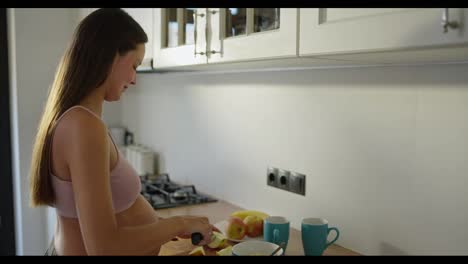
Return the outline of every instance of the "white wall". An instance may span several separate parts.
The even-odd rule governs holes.
[[[105,124],[109,127],[117,127],[122,126],[121,106],[122,102],[118,101],[119,102],[105,102],[103,106],[103,110],[102,117]]]
[[[8,9],[9,51],[10,69],[11,77],[12,129],[13,140],[12,144],[14,165],[15,223],[17,255],[42,255],[47,247],[55,224],[55,212],[49,209],[29,207],[28,175],[30,167],[32,147],[37,127],[57,65],[70,39],[74,25],[75,10],[67,9]]]
[[[142,74],[138,76],[138,87],[125,94],[122,104],[123,123],[136,131],[136,139],[150,146],[160,155],[159,161],[160,171],[168,171],[172,178],[183,183],[193,183],[198,189],[246,208],[260,210],[289,217],[294,227],[299,229],[302,217],[323,217],[341,230],[341,237],[336,243],[364,254],[468,254],[468,229],[463,228],[468,221],[466,186],[468,179],[468,65],[440,65],[436,66],[411,66],[245,73],[211,74]],[[306,197],[266,186],[266,170],[269,165],[306,174]]]

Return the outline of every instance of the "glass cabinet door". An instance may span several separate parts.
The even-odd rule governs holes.
[[[184,39],[183,43],[186,45],[194,44],[194,28],[196,8],[183,8],[183,35]]]
[[[246,8],[229,8],[224,11],[225,13],[225,38],[244,35],[246,34],[247,22],[247,15]]]
[[[253,13],[254,19],[254,32],[262,32],[272,30],[276,30],[280,28],[280,8],[255,8]]]
[[[297,9],[287,8],[208,8],[208,26],[207,30],[209,42],[207,47],[208,53],[208,63],[235,61],[241,61],[265,58],[283,58],[296,56],[297,28]]]
[[[163,44],[163,48],[169,48],[182,46],[186,45],[190,45],[194,44],[194,37],[195,31],[194,31],[196,8],[169,8],[165,9],[165,19],[163,22],[163,26],[165,30],[164,35],[165,41]]]
[[[207,63],[206,48],[206,8],[156,8],[154,11],[154,36],[155,40],[153,53],[155,54],[153,61],[153,67],[156,69],[180,66],[202,64]]]

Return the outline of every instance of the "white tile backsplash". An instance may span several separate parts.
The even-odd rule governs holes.
[[[342,235],[336,243],[365,254],[468,254],[468,231],[459,227],[468,220],[468,212],[463,209],[468,200],[464,187],[468,182],[468,74],[468,65],[441,65],[436,66],[409,66],[216,74],[174,74],[162,75],[143,74],[138,76],[138,87],[124,95],[122,103],[122,122],[136,131],[136,139],[153,148],[159,155],[160,168],[176,180],[186,183],[193,183],[197,188],[246,208],[263,210],[272,214],[289,216],[293,227],[299,228],[302,217],[322,217],[328,219],[331,225],[339,227]],[[266,186],[266,172],[268,165],[307,174],[306,197]]]

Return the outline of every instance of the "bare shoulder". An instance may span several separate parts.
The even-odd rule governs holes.
[[[95,135],[96,137],[97,132],[107,131],[105,124],[99,119],[87,110],[77,107],[70,110],[62,119],[57,127],[62,132],[67,134],[69,139],[77,139],[91,135]]]
[[[62,146],[67,146],[64,150],[66,157],[67,153],[74,152],[73,149],[86,147],[91,150],[94,148],[105,145],[107,138],[107,129],[104,123],[97,117],[88,111],[82,108],[76,107],[65,114],[60,122],[57,126],[57,135],[60,141],[66,141]]]

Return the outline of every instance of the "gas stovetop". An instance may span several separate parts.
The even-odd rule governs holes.
[[[193,185],[181,185],[171,181],[168,174],[160,174],[155,177],[144,176],[140,177],[142,185],[141,193],[152,206],[156,209],[167,208],[190,205],[212,202],[216,202],[217,200],[207,195],[197,192]]]

